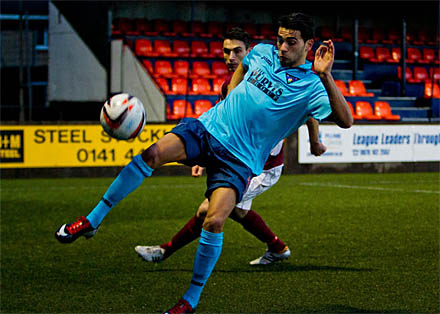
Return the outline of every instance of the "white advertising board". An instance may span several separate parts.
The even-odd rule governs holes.
[[[319,137],[321,142],[327,146],[327,151],[322,156],[316,157],[310,153],[310,145],[307,127],[303,125],[298,132],[298,155],[299,163],[352,163],[375,162],[404,162],[427,161],[440,161],[440,125],[355,125],[349,129],[342,129],[335,125],[320,125]]]

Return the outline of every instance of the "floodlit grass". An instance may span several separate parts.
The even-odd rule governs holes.
[[[264,253],[266,247],[232,220],[226,223],[222,254],[202,296],[197,312],[202,313],[434,313],[440,312],[439,289],[439,215],[440,193],[438,173],[399,174],[303,175],[283,176],[277,185],[254,201],[254,207],[279,237],[289,245],[293,254],[289,261],[265,267],[250,267],[248,262]],[[74,244],[62,245],[55,240],[54,233],[59,226],[89,212],[105,192],[112,179],[55,179],[1,180],[1,313],[8,313],[99,313],[153,313],[162,312],[176,303],[188,287],[192,274],[193,257],[197,246],[196,241],[179,251],[162,264],[148,264],[137,257],[133,247],[139,244],[159,244],[168,240],[194,213],[203,196],[206,180],[187,177],[152,177],[111,211],[95,237],[87,241],[80,237]]]

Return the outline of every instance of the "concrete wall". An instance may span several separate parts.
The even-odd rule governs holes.
[[[135,96],[141,100],[145,107],[147,116],[147,122],[166,122],[166,100],[164,96],[159,90],[145,69],[128,46],[122,44],[122,40],[113,40],[111,46],[111,93],[125,92]]]
[[[49,101],[90,102],[104,102],[107,96],[107,75],[106,70],[99,62],[95,56],[69,23],[59,11],[53,3],[49,2],[49,52],[48,97]]]

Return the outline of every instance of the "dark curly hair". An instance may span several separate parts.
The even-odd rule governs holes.
[[[245,44],[245,48],[248,49],[250,46],[251,37],[250,37],[249,33],[248,33],[241,28],[239,27],[234,27],[230,29],[229,29],[224,35],[223,39],[237,40],[241,41]]]
[[[309,16],[305,14],[301,13],[292,13],[281,17],[278,22],[279,26],[288,29],[293,30],[297,30],[301,32],[301,35],[305,43],[309,39],[314,39],[314,23],[313,19]]]

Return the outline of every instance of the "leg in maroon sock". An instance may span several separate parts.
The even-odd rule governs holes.
[[[208,199],[205,199],[200,205],[195,216],[191,218],[179,232],[175,234],[171,241],[160,245],[161,248],[165,249],[164,258],[168,257],[179,249],[190,243],[195,240],[200,236],[202,227],[209,205]]]
[[[268,245],[268,250],[272,252],[277,253],[283,251],[286,247],[285,243],[278,238],[267,225],[259,214],[252,210],[246,211],[236,208],[230,216],[234,220],[240,223],[244,228],[246,230],[252,234],[261,241]],[[244,217],[240,217],[240,212],[248,212]]]
[[[177,232],[169,242],[160,245],[161,248],[165,249],[164,259],[168,257],[179,249],[190,243],[195,240],[199,237],[202,229],[203,219],[198,218],[196,214]]]

